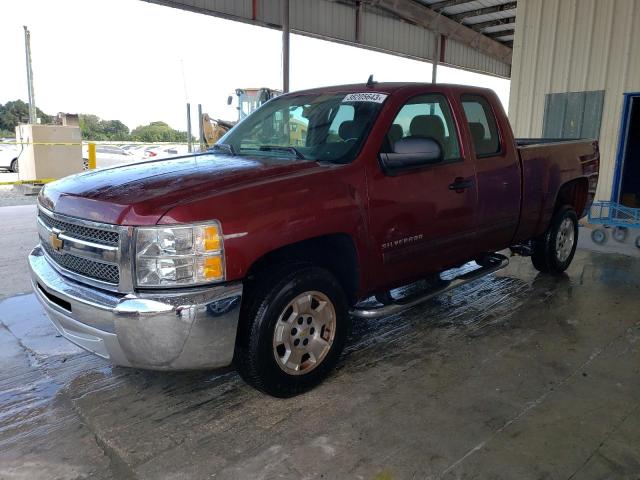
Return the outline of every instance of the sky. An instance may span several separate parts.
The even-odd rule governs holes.
[[[93,113],[106,120],[119,119],[131,128],[162,119],[178,130],[186,130],[186,103],[191,101],[193,113],[199,103],[212,118],[235,119],[237,112],[225,102],[236,88],[257,87],[282,88],[281,32],[274,30],[151,4],[138,0],[21,0],[3,3],[0,40],[3,49],[0,82],[0,104],[20,98],[27,101],[27,92],[23,24],[30,29],[34,78],[35,104],[46,113]],[[432,64],[297,35],[291,35],[290,87],[292,91],[326,85],[365,82],[371,73],[379,81],[411,81],[430,82]],[[437,82],[486,86],[493,89],[507,107],[510,81],[439,65]]]

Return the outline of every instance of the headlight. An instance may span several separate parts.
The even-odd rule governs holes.
[[[198,225],[167,227],[137,228],[136,232],[135,263],[137,287],[153,287],[194,285],[222,281],[225,277],[224,255],[222,233],[219,222]]]

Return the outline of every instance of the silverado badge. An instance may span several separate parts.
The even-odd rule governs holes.
[[[64,243],[62,239],[59,237],[59,233],[57,232],[52,232],[49,239],[52,247],[56,252],[59,252],[62,248]]]

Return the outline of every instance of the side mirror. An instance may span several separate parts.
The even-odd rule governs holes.
[[[232,105],[233,101],[233,96],[229,95],[227,99],[227,105]]]
[[[399,140],[394,144],[393,153],[380,153],[380,159],[381,165],[385,173],[392,176],[407,171],[438,163],[443,160],[443,151],[440,143],[435,140],[430,138],[411,137]]]

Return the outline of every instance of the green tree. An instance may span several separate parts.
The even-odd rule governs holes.
[[[102,120],[102,126],[104,133],[108,136],[110,140],[129,140],[129,128],[125,124],[118,120]]]
[[[29,111],[29,105],[22,100],[8,101],[5,105],[0,105],[0,130],[6,130],[14,132],[17,125],[28,121]],[[36,114],[43,124],[51,123],[52,117],[46,114],[36,107]]]
[[[186,142],[188,138],[187,132],[179,131],[172,128],[166,123],[161,121],[150,122],[150,125],[139,126],[130,133],[133,140],[138,141],[151,143],[158,142]]]
[[[79,122],[83,139],[88,140],[129,140],[129,129],[125,124],[118,120],[101,120],[98,116],[90,114],[79,114]]]
[[[98,116],[90,114],[79,114],[79,123],[83,139],[88,140],[108,140],[104,134],[100,125],[101,120]]]

